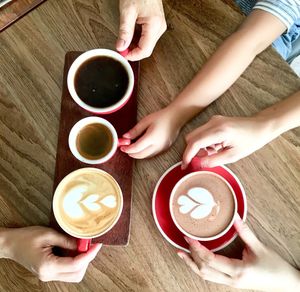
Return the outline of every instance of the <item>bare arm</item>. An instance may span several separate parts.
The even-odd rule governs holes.
[[[239,77],[246,69],[257,55],[265,49],[287,29],[281,21],[271,14],[260,10],[254,10],[247,18],[238,30],[226,39],[194,78],[184,89],[179,95],[169,106],[173,110],[178,114],[180,108],[181,123],[184,124],[195,115],[206,107],[226,91]]]
[[[274,138],[289,130],[300,126],[300,91],[299,91],[282,101],[258,113],[255,117],[264,119],[268,123],[271,125],[271,130],[274,134]]]
[[[286,27],[281,21],[271,14],[260,10],[254,10],[238,30],[226,39],[194,78],[183,90],[171,104],[162,110],[145,117],[132,129],[123,136],[127,138],[134,139],[141,136],[136,142],[129,146],[123,147],[120,149],[132,157],[139,159],[154,155],[169,147],[175,140],[181,128],[185,123],[224,93],[237,79],[245,70],[257,55],[270,45],[273,41],[285,31]]]
[[[251,117],[231,117],[215,116],[208,122],[187,135],[187,146],[183,155],[183,167],[187,166],[195,155],[201,156],[201,166],[212,167],[235,162],[240,159],[249,155],[262,147],[283,133],[300,125],[300,90],[288,98],[266,109]]]

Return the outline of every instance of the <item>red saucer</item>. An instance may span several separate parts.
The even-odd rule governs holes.
[[[155,222],[159,230],[165,239],[175,247],[188,252],[188,246],[183,235],[176,226],[173,221],[169,209],[169,201],[172,189],[181,178],[191,172],[190,170],[181,170],[181,161],[167,170],[162,176],[156,185],[153,195],[152,204],[152,210]],[[236,196],[238,208],[237,212],[244,221],[246,220],[247,206],[246,195],[243,187],[239,180],[231,170],[224,166],[220,166],[212,168],[203,168],[200,170],[213,172],[220,175],[230,184],[234,191]],[[209,249],[215,252],[227,246],[236,238],[237,234],[233,226],[226,234],[216,240],[200,242]]]

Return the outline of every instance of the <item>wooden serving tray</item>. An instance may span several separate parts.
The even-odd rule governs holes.
[[[12,0],[14,1],[8,3],[4,6],[0,8],[0,32],[2,31],[10,25],[22,17],[27,13],[40,4],[46,0]]]
[[[127,245],[129,241],[130,221],[132,198],[131,192],[132,186],[132,181],[133,159],[127,155],[118,150],[114,156],[106,163],[99,165],[89,165],[79,161],[72,154],[68,145],[68,139],[69,133],[74,124],[81,119],[90,116],[95,116],[96,114],[90,113],[77,105],[70,96],[67,86],[67,76],[69,68],[73,62],[82,52],[68,52],[65,57],[64,73],[61,106],[60,125],[58,139],[56,162],[56,166],[54,182],[54,191],[62,179],[71,172],[77,169],[85,167],[95,167],[108,172],[118,181],[123,193],[124,204],[121,216],[117,224],[106,234],[100,237],[93,239],[93,242],[100,242],[109,245]],[[139,62],[131,62],[135,78],[135,86],[131,98],[123,108],[114,113],[106,115],[97,115],[106,119],[112,123],[116,129],[119,136],[120,137],[136,124],[137,114],[137,98],[139,70]],[[51,225],[59,229],[52,213]]]

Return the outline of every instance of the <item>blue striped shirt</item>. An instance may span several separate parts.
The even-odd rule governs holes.
[[[300,19],[300,0],[257,0],[259,1],[253,0],[236,0],[236,3],[240,6],[244,13],[249,14],[252,9],[258,9],[263,10],[270,13],[275,16],[283,22],[287,28],[289,30],[292,25],[298,20]]]
[[[243,12],[247,15],[254,9],[259,9],[267,12],[273,15],[279,19],[286,26],[287,30],[281,37],[274,41],[273,45],[275,48],[284,59],[290,62],[298,53],[293,52],[293,47],[295,47],[295,42],[300,40],[300,0],[239,0],[235,0],[240,7]]]

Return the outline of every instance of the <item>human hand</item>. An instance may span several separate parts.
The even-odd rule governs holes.
[[[8,252],[6,257],[11,259],[23,265],[24,267],[38,276],[40,280],[45,282],[50,281],[79,282],[83,279],[87,268],[89,264],[96,256],[101,247],[101,244],[93,244],[88,252],[80,254],[74,257],[59,257],[53,254],[52,250],[55,246],[70,250],[76,250],[76,240],[68,236],[62,234],[50,228],[36,226],[32,227],[6,229],[5,234],[5,248]]]
[[[224,164],[236,162],[240,159],[245,157],[257,150],[279,135],[270,126],[267,120],[261,117],[235,117],[213,116],[207,123],[191,132],[186,137],[187,145],[183,155],[183,159],[182,168],[185,168],[197,154],[200,158],[202,167],[213,167]]]
[[[148,157],[153,156],[162,151],[170,147],[177,137],[181,127],[173,112],[169,111],[167,107],[161,110],[151,114],[145,117],[133,128],[130,131],[123,135],[124,138],[135,139],[141,135],[142,135],[137,141],[129,146],[125,146],[121,147],[121,151],[126,153],[133,158],[138,159],[142,159]]]
[[[167,26],[166,24],[162,2],[161,0],[146,0],[142,1],[126,0],[119,0],[120,19],[119,36],[116,45],[116,49],[119,51],[125,51],[129,46],[133,37],[135,28],[135,24],[141,25],[142,29],[141,35],[137,47],[130,51],[126,56],[127,59],[131,61],[136,61],[150,56],[157,42],[161,36],[166,30]]]
[[[257,238],[247,225],[243,223],[241,219],[237,219],[235,223],[235,227],[239,235],[246,245],[243,254],[242,260],[230,258],[221,255],[215,254],[201,245],[198,241],[186,237],[186,240],[189,244],[190,254],[180,251],[177,252],[180,258],[182,258],[189,267],[198,275],[205,280],[242,289],[252,289],[266,291],[300,291],[300,272],[293,267],[272,250],[268,248],[262,243]]]

